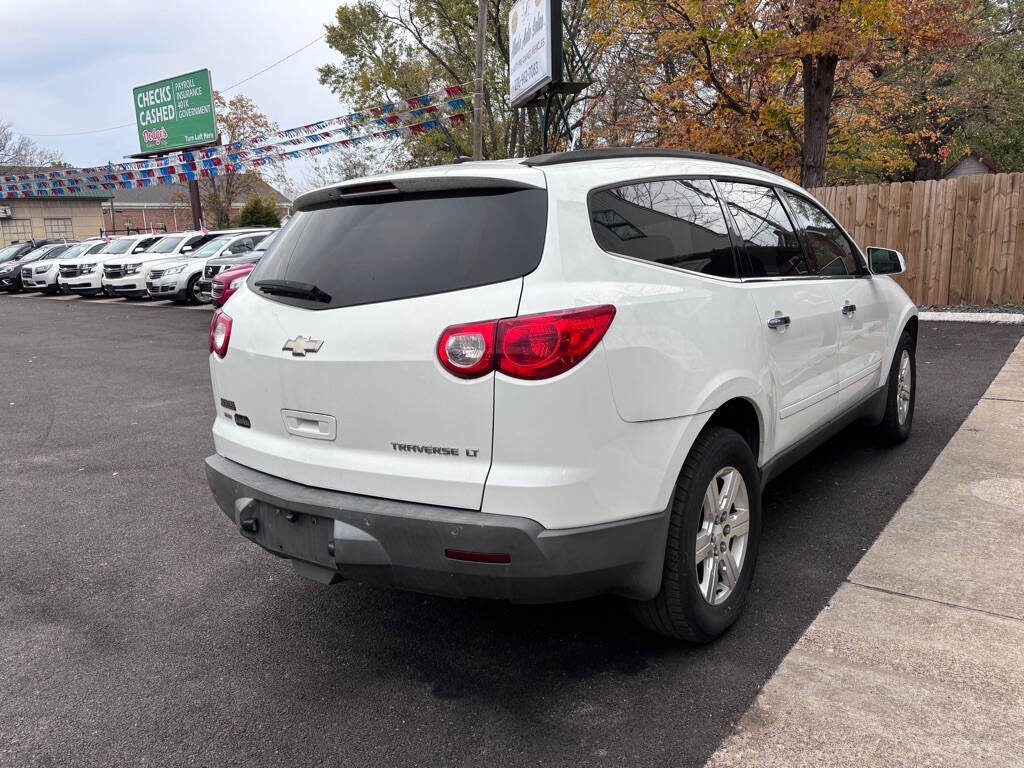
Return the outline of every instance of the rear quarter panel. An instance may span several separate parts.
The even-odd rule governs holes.
[[[760,410],[768,408],[771,391],[767,355],[761,340],[758,315],[746,288],[738,281],[713,278],[614,255],[601,250],[592,235],[586,197],[595,184],[594,174],[562,170],[549,178],[549,192],[555,209],[549,218],[547,253],[539,268],[525,278],[520,314],[610,302],[617,307],[616,316],[603,341],[616,407],[623,421],[638,422],[686,416],[711,410],[732,397],[746,397]],[[672,174],[663,162],[649,169],[651,176]],[[646,176],[643,168],[623,173],[623,181]],[[679,163],[679,175],[700,173],[687,163]],[[601,185],[616,181],[602,174]]]
[[[550,210],[544,257],[538,269],[525,277],[519,315],[601,304],[615,304],[617,314],[599,347],[581,365],[553,380],[527,383],[499,376],[495,388],[494,455],[482,511],[532,516],[548,528],[598,523],[661,511],[668,505],[678,472],[694,440],[717,406],[737,396],[749,400],[760,414],[772,413],[770,381],[755,308],[740,283],[704,277],[612,255],[602,250],[592,236],[586,199],[596,174],[562,168],[548,176]],[[771,424],[762,419],[762,445],[770,445]],[[634,169],[622,172],[624,180],[641,176]],[[609,176],[602,174],[600,184],[610,183]],[[662,166],[655,175],[668,173]]]

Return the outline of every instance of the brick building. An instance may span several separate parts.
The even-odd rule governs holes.
[[[114,191],[112,200],[105,202],[103,210],[103,226],[117,232],[128,230],[147,231],[154,227],[159,231],[184,231],[192,229],[192,217],[187,185],[179,184],[162,184],[149,187]],[[290,198],[259,180],[254,193],[266,199],[272,196],[275,200],[278,212],[283,217],[289,212],[292,202]],[[234,202],[233,207],[235,217],[248,198]]]

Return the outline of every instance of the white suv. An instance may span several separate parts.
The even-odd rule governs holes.
[[[56,292],[60,290],[58,282],[60,262],[68,261],[96,253],[103,249],[107,244],[101,239],[93,238],[82,242],[77,243],[58,255],[51,258],[47,257],[23,268],[22,273],[23,286],[26,290]]]
[[[669,150],[606,150],[413,170],[306,193],[260,264],[210,326],[210,366],[217,414],[206,472],[218,504],[245,536],[275,554],[290,558],[300,573],[327,583],[343,578],[378,581],[429,593],[547,603],[609,592],[627,597],[640,621],[660,633],[693,641],[710,641],[737,619],[753,576],[760,535],[762,487],[774,474],[855,419],[875,425],[886,442],[905,440],[913,420],[917,309],[889,275],[904,269],[900,253],[868,248],[868,257],[804,189],[758,167],[721,158]]]
[[[143,251],[126,255],[119,259],[110,259],[104,262],[102,284],[104,291],[111,295],[129,298],[139,298],[148,296],[147,284],[151,272],[165,262],[181,258],[214,237],[214,233],[190,232],[166,234],[152,243]]]
[[[133,235],[113,238],[99,253],[84,255],[60,263],[58,281],[61,291],[87,296],[95,296],[107,292],[103,285],[103,266],[106,261],[118,257],[140,253],[158,240],[160,236],[148,235]]]
[[[194,304],[209,302],[209,294],[203,292],[201,282],[206,264],[212,259],[252,251],[257,244],[274,230],[257,230],[226,230],[190,253],[170,262],[163,262],[151,271],[146,285],[149,295],[156,299],[166,299]]]

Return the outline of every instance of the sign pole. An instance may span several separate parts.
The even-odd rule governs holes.
[[[487,13],[486,0],[479,0],[476,48],[476,74],[474,92],[473,123],[473,160],[483,160],[482,114],[483,104],[484,63],[485,43],[487,20]]]
[[[191,180],[188,184],[193,223],[193,229],[196,231],[200,230],[202,219],[202,207],[198,180]]]

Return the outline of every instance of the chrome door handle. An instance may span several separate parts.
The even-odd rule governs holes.
[[[845,315],[849,315],[854,313],[857,308],[855,304],[848,303],[843,306],[841,311]]]
[[[767,324],[770,329],[779,329],[790,325],[791,321],[789,316],[783,315],[779,315],[773,317],[768,320]]]

